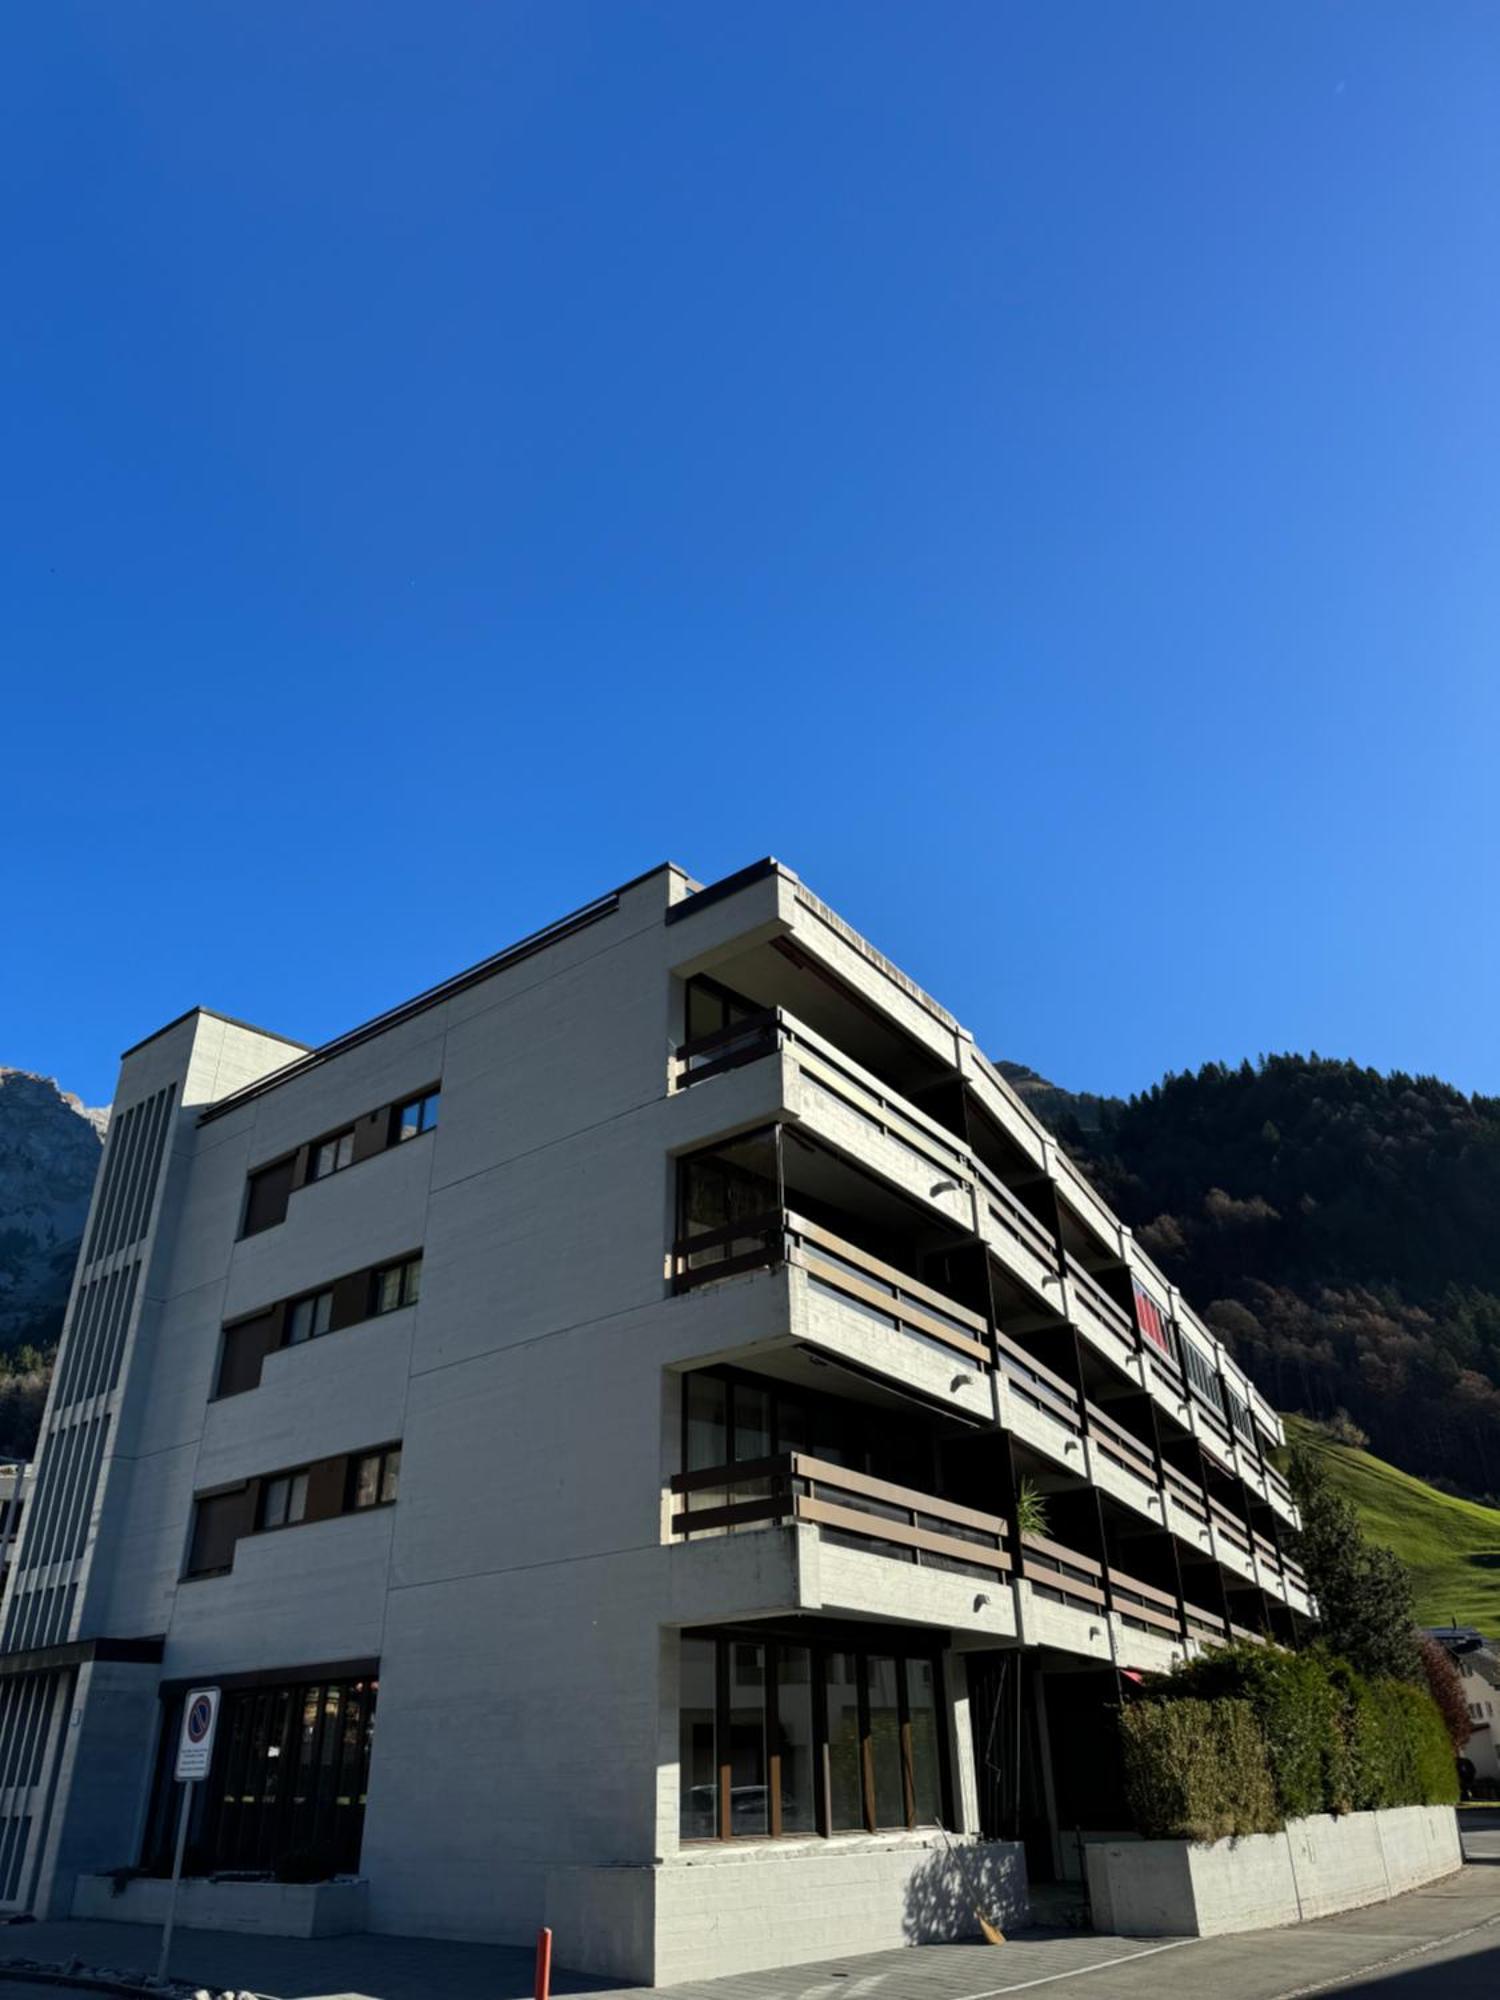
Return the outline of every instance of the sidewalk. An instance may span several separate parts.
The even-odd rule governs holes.
[[[1366,1909],[1288,1929],[1201,1940],[1121,1939],[1033,1930],[995,1948],[974,1944],[902,1949],[658,1990],[677,2000],[995,2000],[1012,1993],[1052,1987],[1059,2000],[1285,2000],[1334,1988],[1341,2000],[1491,1999],[1500,1992],[1500,1814],[1465,1815],[1466,1868],[1448,1880]],[[183,1931],[173,1942],[172,1972],[213,1991],[245,1989],[280,2000],[530,2000],[533,1967],[529,1951],[394,1937],[356,1937],[306,1941]],[[149,1969],[155,1962],[160,1933],[144,1927],[94,1923],[49,1923],[0,1928],[0,2000],[16,1989],[5,1981],[4,1961],[23,1958]],[[625,1989],[561,1973],[552,1982],[557,1994],[610,1993],[614,2000],[648,2000],[649,1989]]]

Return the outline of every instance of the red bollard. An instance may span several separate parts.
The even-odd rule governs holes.
[[[535,2000],[549,2000],[552,1947],[552,1930],[545,1927],[539,1930],[537,1937],[535,1983]]]

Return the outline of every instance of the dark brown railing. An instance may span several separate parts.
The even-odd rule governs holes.
[[[777,1009],[764,1009],[707,1034],[682,1043],[676,1051],[677,1065],[676,1081],[679,1088],[685,1088],[714,1076],[757,1060],[774,1051],[779,1044],[779,1017]]]
[[[1159,1484],[1155,1459],[1146,1445],[1090,1401],[1086,1406],[1090,1438],[1096,1449],[1120,1467],[1156,1490]]]
[[[1176,1596],[1155,1586],[1146,1584],[1111,1565],[1108,1570],[1109,1595],[1112,1607],[1125,1622],[1178,1641],[1184,1637]]]
[[[1190,1602],[1184,1601],[1184,1608],[1189,1636],[1204,1643],[1223,1644],[1229,1628],[1222,1614],[1206,1610]]]
[[[1113,1300],[1090,1273],[1070,1254],[1066,1260],[1070,1292],[1081,1331],[1095,1330],[1121,1342],[1132,1354],[1138,1345],[1136,1329],[1130,1314]]]
[[[998,1364],[1015,1394],[1035,1408],[1058,1421],[1076,1435],[1083,1434],[1079,1398],[1068,1383],[1004,1334],[996,1333],[995,1340]]]
[[[791,1453],[676,1474],[670,1489],[684,1504],[672,1517],[673,1533],[683,1536],[802,1521],[876,1547],[879,1553],[964,1573],[1001,1574],[1011,1569],[1006,1526],[1002,1518],[800,1453]]]
[[[986,1319],[839,1236],[787,1210],[768,1212],[710,1232],[682,1237],[674,1244],[675,1288],[683,1291],[750,1269],[793,1263],[804,1269],[813,1281],[887,1317],[894,1329],[939,1344],[981,1368],[990,1364]]]
[[[1104,1610],[1106,1603],[1103,1582],[1103,1566],[1090,1557],[1038,1535],[1022,1533],[1021,1575],[1035,1588],[1046,1594],[1091,1610]]]

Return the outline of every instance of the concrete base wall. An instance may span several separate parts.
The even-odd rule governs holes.
[[[801,1963],[845,1953],[979,1936],[978,1910],[1005,1929],[1024,1923],[1028,1909],[1024,1854],[1020,1843],[982,1843],[931,1836],[896,1836],[755,1846],[680,1857],[649,1868],[571,1869],[548,1873],[546,1907],[558,1962],[572,1969],[658,1986]]]
[[[180,1928],[223,1930],[300,1938],[332,1937],[365,1931],[367,1883],[362,1880],[303,1884],[219,1881],[209,1878],[186,1878],[181,1882],[175,1921]],[[73,1889],[72,1918],[160,1925],[166,1919],[171,1884],[166,1880],[142,1877],[127,1883],[117,1894],[111,1875],[80,1875]]]
[[[1172,1841],[1104,1842],[1087,1847],[1087,1872],[1095,1931],[1130,1936],[1200,1936],[1285,1925],[1382,1900],[1455,1871],[1462,1862],[1455,1812],[1448,1807],[1408,1807],[1336,1818],[1324,1814],[1290,1822],[1282,1832],[1201,1844]]]

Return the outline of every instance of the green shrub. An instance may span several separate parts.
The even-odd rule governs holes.
[[[1297,1654],[1245,1644],[1208,1652],[1170,1678],[1190,1698],[1243,1700],[1250,1704],[1263,1737],[1281,1818],[1300,1818],[1317,1812],[1347,1810],[1338,1776],[1344,1759],[1340,1699],[1330,1679],[1327,1660],[1315,1652]]]
[[[1212,1841],[1226,1836],[1274,1831],[1280,1824],[1264,1741],[1251,1704],[1242,1700],[1183,1699],[1133,1702],[1120,1714],[1126,1790],[1137,1827],[1145,1837]]]

